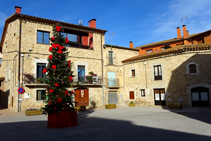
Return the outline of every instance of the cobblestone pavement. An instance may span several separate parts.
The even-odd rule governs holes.
[[[180,140],[206,141],[211,140],[211,108],[192,108],[179,110],[175,109],[176,110],[165,109],[161,107],[117,107],[117,109],[104,109],[102,106],[96,109],[88,110],[85,112],[78,112],[78,127],[65,128],[59,129],[52,129],[47,127],[47,116],[43,115],[35,116],[25,116],[23,112],[19,113],[13,112],[7,109],[0,109],[0,140],[10,141],[19,141],[19,140],[23,141],[28,140],[32,141],[43,140],[76,140],[95,141],[126,140],[131,140],[136,141],[144,140],[148,141],[152,140],[154,141],[165,140],[176,141]]]

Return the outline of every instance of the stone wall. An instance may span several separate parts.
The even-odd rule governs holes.
[[[37,30],[40,30],[50,32],[50,38],[52,35],[52,25],[42,24],[44,23],[39,23],[31,21],[22,21],[21,47],[22,57],[21,56],[20,78],[20,82],[22,87],[22,78],[23,74],[28,73],[32,74],[36,76],[36,63],[47,63],[47,59],[50,54],[49,50],[50,44],[37,44]],[[8,29],[3,47],[2,58],[10,61],[3,61],[0,71],[3,78],[5,75],[5,86],[4,84],[5,92],[9,90],[8,103],[8,108],[13,109],[11,110],[17,111],[17,107],[18,95],[17,91],[18,87],[18,59],[19,37],[19,20],[15,20],[14,22],[10,23]],[[92,71],[100,77],[102,77],[101,45],[105,44],[104,39],[104,35],[97,33],[93,33],[93,50],[68,47],[68,53],[69,51],[68,59],[72,61],[73,63],[72,69],[76,78],[77,78],[77,64],[86,64],[86,75],[88,75],[88,72]],[[25,94],[30,94],[30,98],[25,98],[25,95],[20,95],[20,98],[24,100],[21,103],[21,110],[32,108],[39,108],[43,105],[43,101],[36,101],[36,90],[44,89],[40,86],[32,87],[26,87],[23,80],[23,86],[25,90]],[[102,101],[99,99],[103,96],[98,97],[102,92],[102,88],[91,88],[90,98],[95,101],[98,105],[102,105]],[[13,96],[13,108],[11,100]],[[32,48],[32,51],[28,50]]]
[[[190,52],[174,55],[167,56],[163,56],[158,58],[153,58],[146,60],[141,60],[136,62],[125,64],[125,86],[120,90],[123,95],[124,101],[143,101],[140,103],[147,105],[154,105],[154,89],[164,88],[165,90],[166,105],[169,105],[171,103],[181,103],[185,107],[192,107],[191,101],[192,103],[191,97],[190,90],[193,86],[198,87],[205,87],[209,88],[211,84],[210,80],[211,78],[211,69],[208,64],[210,59],[211,59],[211,55],[209,51],[199,51],[197,52]],[[162,80],[154,80],[154,70],[153,66],[161,64],[162,70]],[[188,71],[188,64],[195,63],[198,69],[196,74],[190,74]],[[138,74],[134,77],[131,77],[129,73],[130,73],[131,68],[135,68]],[[135,99],[133,100],[129,99],[129,91],[135,91]],[[141,96],[141,89],[145,89],[146,96],[144,97]],[[145,62],[146,64],[146,75],[145,72]]]
[[[109,93],[117,93],[118,100],[118,104],[121,105],[125,104],[124,103],[121,96],[122,94],[122,90],[121,92],[122,87],[124,87],[125,78],[124,76],[125,72],[125,68],[123,62],[122,64],[122,60],[135,56],[136,56],[139,54],[139,50],[135,50],[128,48],[124,48],[112,47],[113,55],[113,65],[110,65],[109,62],[109,51],[111,51],[111,47],[106,47],[103,52],[104,64],[104,90],[105,104],[108,104],[109,99],[108,96]],[[108,76],[107,72],[115,72],[115,76],[117,80],[118,86],[116,89],[112,89],[108,87],[108,79],[107,81]]]

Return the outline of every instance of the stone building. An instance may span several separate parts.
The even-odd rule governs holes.
[[[143,49],[139,47],[134,48],[132,42],[130,42],[130,48],[105,44],[105,36],[106,30],[96,28],[96,19],[89,20],[89,26],[78,25],[59,21],[65,29],[62,34],[70,40],[68,44],[68,49],[69,55],[67,59],[73,61],[72,69],[74,72],[74,84],[70,89],[75,90],[75,100],[78,106],[102,106],[109,103],[114,103],[118,105],[127,105],[131,100],[138,104],[151,106],[158,105],[167,106],[171,103],[182,103],[183,106],[210,106],[210,97],[211,92],[209,60],[210,60],[210,44],[203,44],[210,41],[210,35],[211,31],[207,31],[200,34],[191,35],[192,39],[197,40],[197,42],[186,44],[188,38],[180,37],[183,43],[182,45],[172,46],[168,45],[164,50],[158,49],[151,53],[143,54]],[[0,68],[1,94],[0,92],[0,105],[16,111],[22,111],[31,108],[40,108],[43,104],[44,99],[41,97],[46,94],[45,88],[46,84],[37,82],[44,78],[45,74],[42,74],[42,71],[47,64],[47,58],[50,54],[48,50],[50,45],[49,38],[52,37],[52,27],[57,21],[21,14],[21,7],[16,7],[16,12],[6,19],[0,45],[0,51],[2,54],[2,64]],[[22,86],[25,90],[24,94],[18,94],[17,89]],[[155,47],[156,42],[150,47]],[[89,72],[93,73],[91,78]],[[203,42],[198,41],[203,38]],[[169,43],[175,43],[174,41]]]
[[[47,84],[39,83],[37,78],[43,79],[44,75],[42,71],[47,64],[47,58],[50,54],[48,50],[50,45],[49,38],[52,37],[52,27],[57,21],[21,14],[21,7],[16,7],[16,12],[8,18],[6,20],[0,46],[3,60],[4,60],[0,69],[1,85],[2,85],[0,98],[0,106],[7,107],[16,111],[25,110],[31,108],[40,108],[43,104],[43,100],[42,95],[46,94],[45,88]],[[114,88],[114,85],[122,83],[122,71],[118,65],[122,60],[138,54],[139,49],[132,49],[121,47],[113,47],[113,49],[109,51],[109,45],[104,46],[105,42],[104,35],[106,30],[96,28],[96,19],[89,20],[89,27],[86,26],[60,22],[65,29],[62,34],[70,40],[68,44],[68,50],[69,54],[68,59],[73,62],[72,70],[74,71],[74,84],[70,89],[75,90],[75,101],[78,102],[78,106],[82,105],[87,106],[101,106],[108,102],[108,93],[111,91],[107,88],[110,83]],[[107,73],[107,71],[116,71],[118,75],[115,76],[115,79],[108,83],[108,79],[111,73]],[[22,86],[25,90],[24,94],[18,94],[17,89]],[[86,77],[90,75],[90,71],[94,73],[92,80],[89,83]],[[113,63],[109,65],[109,54],[113,59]]]
[[[210,64],[211,54],[210,55],[211,44],[197,44],[193,45],[192,44],[188,45],[183,45],[172,48],[167,49],[154,52],[148,54],[140,55],[123,60],[125,71],[125,84],[122,91],[124,96],[124,101],[134,101],[139,104],[144,105],[158,105],[167,106],[172,103],[181,103],[184,107],[201,106],[210,106],[211,101],[210,96],[211,98],[211,69],[209,65]]]

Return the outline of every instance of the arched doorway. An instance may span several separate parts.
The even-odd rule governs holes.
[[[89,106],[89,89],[85,88],[77,88],[79,89],[75,89],[75,98],[76,106]]]
[[[197,88],[193,88],[192,87],[191,92],[192,105],[193,107],[196,106],[210,106],[209,93],[209,88],[201,87],[195,87]]]

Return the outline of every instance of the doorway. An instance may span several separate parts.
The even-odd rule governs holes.
[[[79,106],[89,106],[89,89],[76,89],[75,92],[75,100],[76,104],[74,105]]]

